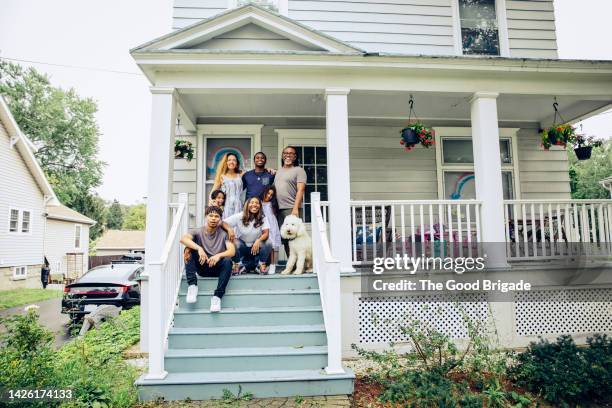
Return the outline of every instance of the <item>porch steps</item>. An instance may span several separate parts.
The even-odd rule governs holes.
[[[222,398],[224,388],[237,395],[239,391],[252,394],[256,397],[274,397],[352,394],[354,374],[350,371],[340,375],[327,375],[323,369],[327,363],[327,343],[317,279],[313,274],[297,276],[263,276],[251,275],[232,277],[222,302],[222,312],[213,314],[209,310],[210,300],[217,282],[217,278],[198,278],[198,300],[194,305],[185,303],[187,285],[184,279],[179,292],[179,301],[174,313],[174,325],[170,330],[164,362],[168,376],[162,380],[146,380],[143,375],[137,382],[140,399],[145,400],[163,398],[167,400],[191,399],[196,400]]]

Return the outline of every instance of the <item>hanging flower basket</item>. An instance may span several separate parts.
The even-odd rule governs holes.
[[[411,151],[415,145],[420,144],[427,148],[435,144],[435,131],[431,128],[427,127],[421,123],[415,123],[406,127],[401,130],[401,137],[400,144],[404,146],[405,151]]]
[[[176,140],[174,148],[175,154],[175,159],[185,159],[190,162],[193,158],[194,154],[193,146],[191,142],[184,140]]]
[[[572,142],[574,147],[574,151],[579,161],[580,160],[586,160],[590,159],[592,152],[593,147],[599,147],[603,145],[603,141],[592,136],[586,136],[581,134],[577,134]]]
[[[557,125],[553,125],[552,127],[544,129],[542,132],[542,145],[547,151],[552,146],[559,146],[566,147],[568,143],[573,143],[576,136],[576,129],[572,125],[568,124],[561,124]]]

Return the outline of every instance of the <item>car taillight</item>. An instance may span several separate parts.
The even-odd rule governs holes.
[[[72,289],[66,286],[64,288],[64,293],[70,293],[71,290]]]
[[[77,287],[65,288],[63,292],[77,295],[106,295],[115,296],[118,294],[126,293],[130,286],[122,285],[123,286],[101,287]]]

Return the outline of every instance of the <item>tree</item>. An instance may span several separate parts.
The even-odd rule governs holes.
[[[570,163],[570,182],[572,199],[608,199],[610,193],[599,184],[599,181],[612,175],[612,140],[609,140],[600,147],[593,147],[592,154],[590,160],[578,161],[573,150],[568,150],[568,154]]]
[[[103,168],[105,163],[97,158],[98,150],[99,131],[95,119],[97,105],[93,99],[79,97],[73,89],[65,90],[51,86],[48,77],[32,68],[26,69],[16,64],[0,61],[0,93],[4,96],[19,127],[30,139],[36,147],[35,155],[60,201],[67,206],[92,218],[98,223],[91,231],[90,238],[94,239],[104,226],[104,218],[95,218],[103,214],[98,205],[100,198],[92,194],[93,189],[101,184]],[[85,208],[89,213],[80,210]]]
[[[130,207],[125,215],[122,229],[127,230],[144,230],[146,225],[146,208],[145,204],[139,204]]]
[[[109,208],[108,211],[106,223],[106,228],[111,229],[117,230],[122,228],[123,224],[123,209],[120,203],[115,199]]]
[[[98,238],[104,232],[106,223],[108,210],[107,211],[105,200],[100,197],[96,194],[87,194],[76,197],[72,204],[71,208],[96,221],[96,224],[90,228],[90,238],[92,241]]]

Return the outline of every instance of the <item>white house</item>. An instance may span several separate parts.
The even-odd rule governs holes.
[[[61,205],[33,153],[33,145],[19,129],[4,99],[0,96],[0,290],[19,288],[41,288],[40,271],[46,257],[50,264],[52,274],[58,272],[57,267],[62,270],[82,271],[87,265],[89,235],[88,230],[94,221]]]
[[[45,255],[49,263],[51,274],[61,276],[72,280],[77,278],[87,271],[89,255],[89,228],[94,225],[95,221],[63,205],[53,206],[48,205],[46,209],[47,217],[45,236]]]
[[[488,271],[496,279],[532,278],[537,283],[532,291],[508,302],[490,302],[485,298],[472,298],[469,315],[475,319],[491,313],[504,347],[523,346],[540,335],[575,334],[580,342],[588,332],[611,331],[608,308],[612,299],[611,279],[600,280],[599,286],[568,283],[559,278],[573,272],[567,264],[567,242],[594,249],[603,263],[610,260],[612,236],[612,200],[571,201],[566,151],[555,146],[545,151],[540,142],[540,129],[553,124],[556,106],[567,121],[574,123],[610,108],[612,101],[612,61],[558,60],[552,0],[492,0],[476,2],[461,0],[378,1],[292,0],[244,1],[226,0],[174,0],[173,32],[130,50],[133,57],[151,83],[152,102],[146,244],[147,257],[142,315],[144,345],[149,351],[149,372],[139,380],[142,398],[218,398],[221,388],[251,390],[256,396],[351,392],[351,372],[342,367],[341,358],[352,357],[351,342],[380,349],[390,341],[403,341],[396,327],[376,324],[409,314],[435,319],[416,307],[426,299],[426,293],[379,295],[364,291],[361,278],[371,272],[373,257],[413,254],[427,241],[429,254],[441,251],[438,242],[461,254],[486,254]],[[270,325],[278,324],[273,333],[306,340],[314,330],[316,309],[299,306],[297,296],[282,308],[254,309],[238,305],[212,318],[202,310],[191,310],[182,303],[179,235],[190,225],[200,225],[218,154],[232,149],[249,168],[252,155],[262,149],[272,167],[280,163],[280,151],[287,145],[296,146],[308,175],[305,221],[311,222],[318,293],[326,338],[302,349],[236,348],[229,340],[238,332],[254,337],[270,335]],[[400,131],[410,117],[411,100],[420,120],[436,130],[435,145],[406,152],[400,144]],[[236,278],[233,297],[247,296],[240,291],[257,286],[256,304],[281,299],[283,289],[300,291],[301,278],[290,278],[286,285],[277,277],[248,284]],[[197,150],[192,162],[172,159],[175,137],[191,140]],[[461,340],[466,329],[456,310],[439,322],[441,328]],[[571,308],[538,302],[553,292],[573,301]],[[214,350],[214,336],[224,336],[225,353]],[[583,301],[600,294],[605,298],[595,305]],[[271,373],[281,362],[294,370]],[[324,367],[324,376],[303,370]],[[236,329],[241,315],[247,328]],[[233,368],[232,358],[241,358],[242,364]],[[428,300],[453,303],[438,296]],[[318,383],[319,392],[307,387]],[[325,364],[316,359],[322,353]]]

